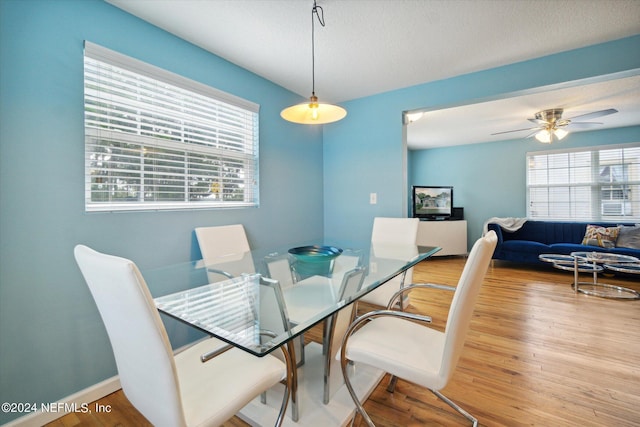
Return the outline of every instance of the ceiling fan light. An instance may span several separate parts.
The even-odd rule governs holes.
[[[555,137],[559,140],[562,140],[568,133],[566,130],[562,129],[556,129],[554,132]]]
[[[539,142],[544,143],[551,143],[551,134],[548,130],[544,129],[539,132],[535,135],[535,137]]]

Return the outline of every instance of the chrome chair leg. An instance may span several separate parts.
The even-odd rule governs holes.
[[[329,345],[329,331],[331,323],[330,317],[326,319],[324,319],[323,324],[322,346],[322,353],[323,357],[327,353]]]
[[[386,392],[392,393],[396,390],[395,389],[398,379],[398,377],[397,377],[393,375],[392,374],[388,385],[386,390],[388,391]]]
[[[290,397],[292,398],[294,406],[293,409],[295,411],[296,419],[293,421],[297,421],[297,398],[292,397],[292,393],[297,391],[297,384],[293,383],[295,368],[295,353],[293,353],[293,359],[291,354],[288,350],[281,348],[287,368],[287,373],[285,387],[285,391],[283,394],[283,398],[281,406],[275,425],[277,427],[282,426]]]
[[[289,392],[291,399],[291,417],[294,422],[298,422],[299,418],[298,386],[298,380],[296,364],[296,359],[295,344],[292,340],[286,343],[286,351],[284,348],[282,353],[285,353],[285,357],[289,356],[287,361],[290,371],[289,388]]]
[[[347,371],[347,366],[348,364],[346,359],[344,356],[344,351],[342,351],[341,360],[341,366],[343,374],[345,385],[356,407],[357,411],[352,418],[351,424],[352,426],[358,411],[360,413],[368,427],[375,427],[375,425],[365,410],[357,396],[349,378]]]
[[[439,392],[434,390],[429,390],[434,394],[466,418],[473,423],[473,427],[477,427],[479,421],[469,413],[454,402]]]
[[[355,423],[356,415],[357,417],[357,412],[355,412],[351,419],[351,421],[349,425],[350,427],[354,427]]]

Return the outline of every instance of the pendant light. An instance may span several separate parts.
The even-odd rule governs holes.
[[[301,124],[322,124],[331,123],[343,119],[347,114],[346,110],[340,106],[318,102],[318,98],[315,94],[315,41],[314,37],[315,25],[315,20],[314,15],[317,17],[318,21],[323,27],[325,26],[323,8],[317,5],[315,0],[312,10],[312,93],[309,102],[307,102],[289,107],[282,110],[280,114],[282,118],[288,121]]]

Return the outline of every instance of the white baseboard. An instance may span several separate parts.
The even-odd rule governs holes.
[[[118,376],[114,376],[71,395],[64,398],[58,402],[52,402],[51,407],[55,407],[57,411],[44,412],[40,410],[21,417],[3,425],[2,427],[39,427],[55,420],[69,413],[69,411],[64,411],[65,407],[70,408],[81,408],[114,392],[121,388],[120,382]]]

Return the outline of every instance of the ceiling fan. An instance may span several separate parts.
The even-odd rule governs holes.
[[[563,108],[554,108],[540,111],[536,113],[534,118],[528,118],[529,121],[536,124],[536,127],[511,130],[491,134],[498,135],[512,132],[533,131],[524,138],[527,138],[535,136],[537,140],[543,143],[551,143],[554,139],[560,140],[568,134],[567,128],[582,129],[594,127],[604,123],[598,122],[575,121],[577,120],[589,120],[619,112],[615,109],[607,109],[584,114],[565,119],[562,118]]]

